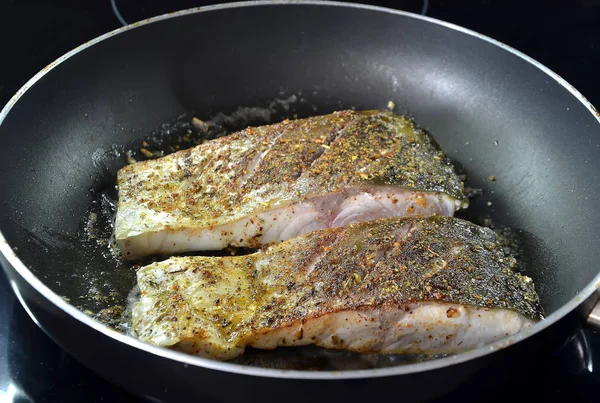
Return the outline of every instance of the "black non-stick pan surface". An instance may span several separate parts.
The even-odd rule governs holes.
[[[303,400],[318,388],[319,398],[373,398],[402,388],[406,398],[436,396],[460,384],[464,379],[511,352],[525,354],[551,338],[552,323],[590,300],[600,281],[598,273],[600,221],[595,211],[600,194],[600,116],[578,91],[542,65],[508,47],[470,31],[426,17],[374,7],[328,2],[249,2],[184,11],[133,24],[83,45],[41,71],[9,102],[0,115],[1,258],[19,299],[42,328],[67,351],[106,377],[140,394],[162,399],[198,398]],[[149,346],[126,336],[127,326],[121,321],[129,299],[135,296],[135,266],[122,263],[109,252],[111,216],[114,212],[116,171],[131,158],[152,158],[243,127],[347,109],[388,108],[411,117],[434,136],[466,177],[472,206],[460,216],[502,232],[519,257],[521,271],[534,278],[547,318],[527,332],[467,353],[425,361],[422,357],[366,356],[308,348],[251,351],[236,363],[220,363]],[[192,117],[214,121],[216,129],[207,134],[191,125]]]

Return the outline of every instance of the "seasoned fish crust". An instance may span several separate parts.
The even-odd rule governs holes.
[[[227,246],[258,247],[282,241],[313,230],[389,216],[434,214],[451,216],[455,210],[468,204],[463,191],[464,185],[443,152],[432,137],[414,126],[410,120],[387,111],[347,111],[246,129],[158,159],[145,161],[126,166],[119,170],[117,180],[119,195],[115,225],[115,238],[124,258],[133,259],[150,254],[222,249]]]
[[[137,274],[141,297],[133,309],[132,329],[136,337],[153,344],[177,347],[193,353],[220,359],[229,359],[243,353],[245,347],[274,348],[279,345],[317,344],[321,346],[362,352],[413,353],[435,353],[454,352],[482,345],[519,331],[542,318],[543,312],[532,280],[515,272],[515,259],[505,255],[493,231],[457,218],[437,216],[389,218],[312,232],[250,255],[220,258],[208,257],[176,257],[141,268]]]

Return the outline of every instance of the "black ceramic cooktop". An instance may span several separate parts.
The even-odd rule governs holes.
[[[431,0],[399,0],[395,1],[362,1],[366,3],[385,6],[423,14],[470,28],[499,40],[525,53],[549,67],[577,88],[595,105],[600,105],[600,23],[600,0],[571,0],[559,2],[535,1],[477,0],[451,1]],[[79,44],[122,25],[166,12],[215,3],[198,0],[159,1],[143,0],[100,0],[85,2],[70,0],[39,1],[13,0],[0,3],[0,28],[3,56],[0,66],[0,105],[4,105],[15,92],[33,75],[51,61]],[[143,400],[109,383],[64,353],[31,320],[18,302],[4,274],[0,272],[0,402],[134,402]],[[491,394],[477,388],[477,382],[471,382],[443,400],[503,401],[517,397],[545,401],[552,398],[574,401],[597,401],[600,385],[600,336],[581,327],[578,321],[567,318],[556,325],[566,327],[570,335],[563,345],[539,358],[538,369],[525,379],[518,379],[503,392]],[[514,389],[519,386],[523,388],[519,393]]]

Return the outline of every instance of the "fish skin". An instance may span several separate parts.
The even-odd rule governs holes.
[[[306,232],[361,220],[364,215],[374,219],[390,216],[428,214],[451,215],[458,209],[468,206],[463,183],[445,154],[430,135],[415,126],[408,118],[385,111],[372,110],[359,112],[348,110],[330,114],[246,129],[158,159],[143,161],[126,166],[118,171],[117,182],[119,196],[115,221],[115,241],[124,258],[130,260],[151,254],[223,249],[227,246],[259,247],[286,240]],[[359,211],[347,220],[336,220],[336,213],[343,215],[348,211]],[[392,206],[385,209],[376,207],[377,199]],[[356,195],[365,196],[363,202],[356,201]],[[276,224],[278,217],[285,221]]]
[[[250,255],[227,257],[175,257],[140,268],[137,275],[141,296],[132,309],[132,330],[135,337],[155,345],[170,346],[195,354],[225,360],[241,355],[247,346],[259,348],[310,344],[367,353],[409,353],[432,354],[457,352],[484,345],[505,336],[515,334],[543,318],[543,310],[531,279],[515,271],[515,259],[505,254],[493,231],[458,218],[438,216],[389,218],[311,232]]]

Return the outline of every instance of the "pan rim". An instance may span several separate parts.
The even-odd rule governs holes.
[[[17,256],[0,230],[0,252],[12,268],[33,288],[55,306],[73,318],[112,339],[151,354],[187,365],[245,375],[278,378],[313,380],[334,380],[364,378],[372,378],[410,374],[434,370],[476,359],[510,346],[528,338],[550,326],[574,310],[597,290],[600,284],[600,273],[570,300],[543,320],[513,336],[507,337],[488,345],[451,356],[418,363],[402,365],[393,367],[342,371],[309,371],[274,369],[242,365],[199,357],[161,347],[151,345],[117,331],[84,313],[67,302],[36,277]],[[434,18],[406,11],[357,3],[321,0],[256,0],[231,3],[225,3],[176,11],[135,22],[106,33],[84,43],[61,56],[40,71],[24,84],[0,111],[0,126],[20,98],[40,79],[59,64],[80,52],[102,41],[135,28],[168,19],[202,12],[259,6],[302,5],[353,8],[387,13],[420,20],[469,35],[485,41],[515,55],[539,69],[566,89],[594,115],[600,124],[600,114],[582,94],[564,79],[547,67],[529,56],[495,39],[458,25]],[[38,323],[20,297],[20,301],[34,322]],[[16,284],[11,284],[17,293]]]

